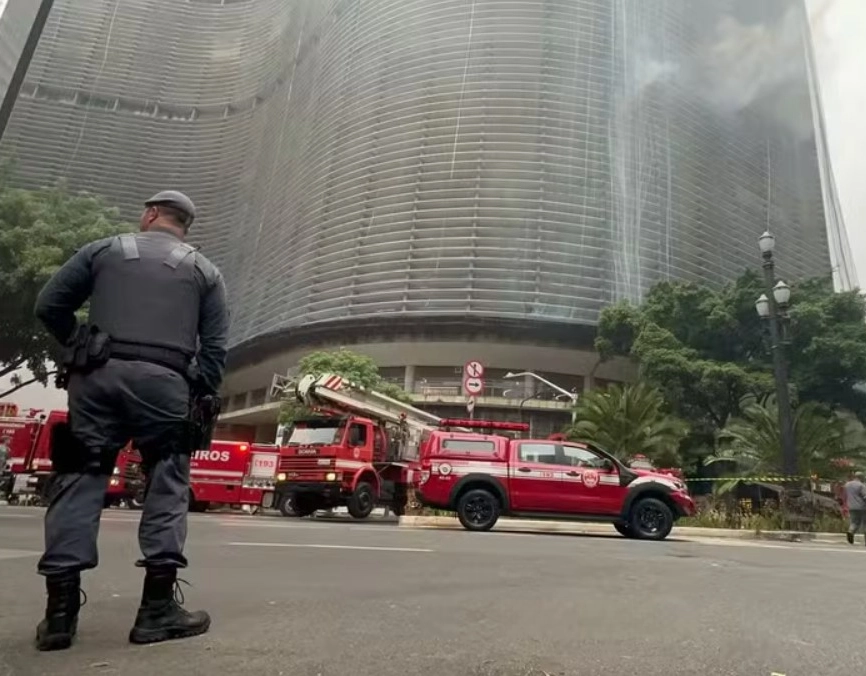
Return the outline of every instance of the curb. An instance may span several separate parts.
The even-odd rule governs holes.
[[[842,544],[846,542],[844,533],[820,533],[785,531],[761,531],[688,527],[674,527],[672,537],[696,537],[714,539],[762,540],[782,542],[812,542],[830,544]],[[547,533],[559,533],[583,535],[618,535],[611,524],[603,523],[535,520],[503,518],[499,520],[493,530],[502,532]],[[400,516],[397,526],[406,528],[459,530],[463,529],[456,517],[440,516]]]

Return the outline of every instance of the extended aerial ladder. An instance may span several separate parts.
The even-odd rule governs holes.
[[[396,459],[407,460],[417,459],[419,444],[424,433],[441,427],[447,422],[440,417],[378,392],[353,383],[337,375],[326,374],[321,376],[305,375],[297,382],[294,393],[297,400],[310,408],[329,413],[360,415],[388,425],[391,429],[391,441],[396,444]]]

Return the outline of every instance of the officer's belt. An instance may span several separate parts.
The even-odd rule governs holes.
[[[112,341],[110,353],[110,358],[131,361],[141,361],[163,366],[172,370],[187,378],[191,360],[187,355],[178,350],[149,345],[128,343],[120,343]]]

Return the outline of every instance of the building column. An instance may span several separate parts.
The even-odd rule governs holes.
[[[524,378],[524,397],[532,397],[535,393],[536,380],[532,376],[526,375]]]
[[[408,365],[405,367],[404,378],[404,384],[403,389],[408,393],[414,393],[415,387],[415,365]]]
[[[583,393],[589,393],[594,387],[594,376],[588,373],[583,379]]]

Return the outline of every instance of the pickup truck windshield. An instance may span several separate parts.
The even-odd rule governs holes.
[[[289,446],[314,445],[323,445],[337,443],[341,430],[339,427],[315,427],[313,428],[294,428],[287,444]]]

